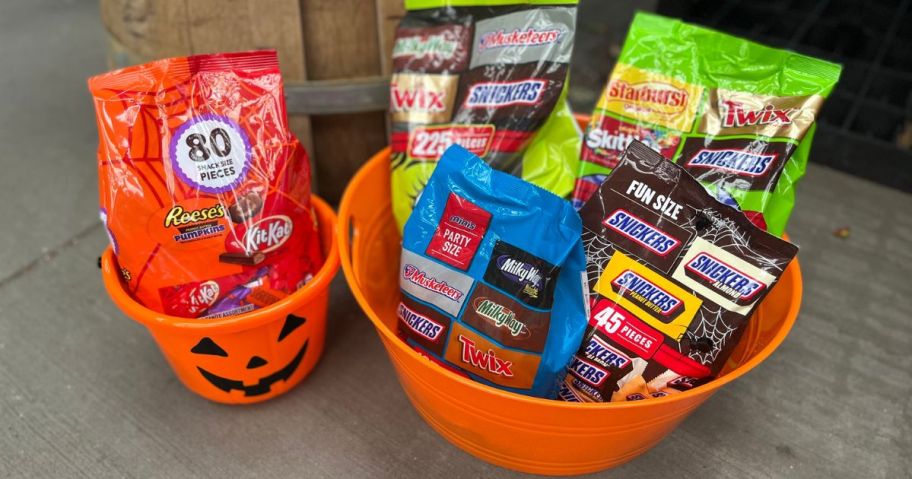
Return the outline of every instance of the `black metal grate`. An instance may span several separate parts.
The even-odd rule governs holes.
[[[912,0],[659,0],[658,13],[709,27],[771,46],[784,48],[841,63],[844,68],[839,84],[823,108],[811,155],[811,160],[912,193],[912,49]]]

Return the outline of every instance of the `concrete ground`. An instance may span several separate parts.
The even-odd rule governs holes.
[[[105,295],[95,263],[107,240],[97,219],[96,132],[85,77],[104,70],[104,41],[95,1],[6,0],[0,3],[0,220],[4,228],[0,240],[0,478],[73,477],[519,477],[477,460],[445,442],[418,417],[402,392],[376,335],[348,292],[342,277],[335,278],[328,345],[320,366],[302,385],[283,397],[254,407],[229,407],[202,400],[180,385],[144,328],[123,316]],[[803,309],[789,337],[775,354],[752,373],[720,391],[654,450],[626,465],[595,477],[785,477],[806,478],[907,477],[912,467],[912,258],[912,197],[818,166],[810,165],[789,231],[799,245],[805,288]],[[843,226],[851,229],[846,239],[832,233]]]

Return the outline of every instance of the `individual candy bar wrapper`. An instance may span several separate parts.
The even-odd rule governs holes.
[[[423,355],[480,383],[526,395],[554,398],[566,372],[566,366],[579,345],[586,325],[584,287],[585,261],[581,240],[580,218],[569,202],[511,175],[495,170],[464,148],[455,145],[446,150],[405,227],[399,279],[402,296],[397,308],[399,336]]]
[[[391,79],[390,108],[392,123],[391,146],[391,185],[393,213],[401,230],[443,152],[452,144],[463,146],[496,169],[513,174],[561,196],[570,195],[577,174],[580,137],[579,130],[566,102],[567,80],[576,27],[576,0],[472,0],[455,2],[448,0],[406,0],[407,13],[396,30],[392,58],[394,71]]]
[[[582,402],[626,401],[656,398],[686,390],[717,376],[747,327],[750,317],[797,253],[797,247],[759,228],[737,209],[718,201],[688,172],[640,142],[633,141],[619,158],[617,166],[580,209],[587,263],[590,312],[589,323],[581,345],[571,363],[559,396],[564,400]]]
[[[740,208],[757,225],[781,237],[795,203],[795,187],[804,174],[820,108],[836,84],[842,68],[838,65],[784,50],[774,49],[702,27],[652,14],[638,13],[633,20],[621,53],[587,127],[582,147],[579,177],[572,197],[575,206],[580,207],[596,190],[602,179],[616,166],[622,152],[632,140],[641,141],[684,167],[721,201]]]
[[[155,311],[183,317],[219,317],[251,311],[268,303],[268,299],[289,294],[302,286],[323,265],[322,251],[310,200],[310,174],[307,154],[288,128],[282,82],[275,50],[170,58],[110,72],[89,79],[88,84],[94,99],[99,136],[98,162],[101,214],[127,289],[138,302]]]

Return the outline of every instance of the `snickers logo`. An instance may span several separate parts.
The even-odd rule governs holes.
[[[578,357],[574,356],[569,367],[569,371],[575,376],[592,385],[597,387],[603,384],[609,373],[605,370]]]
[[[685,267],[688,275],[696,276],[705,280],[718,291],[736,301],[749,301],[766,288],[765,284],[753,278],[739,270],[706,252],[702,252],[689,261]]]
[[[398,317],[414,332],[431,341],[435,342],[440,338],[441,334],[444,329],[443,325],[411,309],[404,304],[400,302],[398,308]]]
[[[778,155],[774,153],[764,154],[757,154],[742,150],[732,149],[701,149],[686,162],[684,166],[724,170],[741,175],[752,176],[764,176],[775,162]]]
[[[738,248],[724,249],[698,237],[691,244],[672,274],[672,278],[681,284],[727,310],[743,315],[749,315],[753,308],[769,290],[777,279],[771,271],[750,262],[748,257],[740,256],[741,252]]]
[[[663,257],[673,251],[681,242],[649,223],[623,209],[618,209],[602,222],[604,226],[620,234],[643,247]]]
[[[644,307],[665,317],[671,317],[683,304],[682,300],[676,297],[639,274],[631,270],[626,270],[612,280],[612,284],[621,295],[636,302]]]
[[[586,357],[608,368],[622,369],[631,363],[631,359],[623,353],[612,347],[606,342],[597,336],[593,334],[585,348]]]
[[[469,89],[465,103],[466,108],[477,108],[500,107],[512,105],[534,105],[540,102],[545,91],[547,80],[537,79],[530,79],[525,81],[507,82],[487,82],[474,84]]]

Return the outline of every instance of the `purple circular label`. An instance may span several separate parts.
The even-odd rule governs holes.
[[[244,178],[249,168],[251,153],[250,142],[245,132],[238,123],[225,116],[208,114],[193,117],[181,125],[172,136],[169,149],[171,165],[175,173],[186,184],[206,193],[221,193],[234,189]]]

